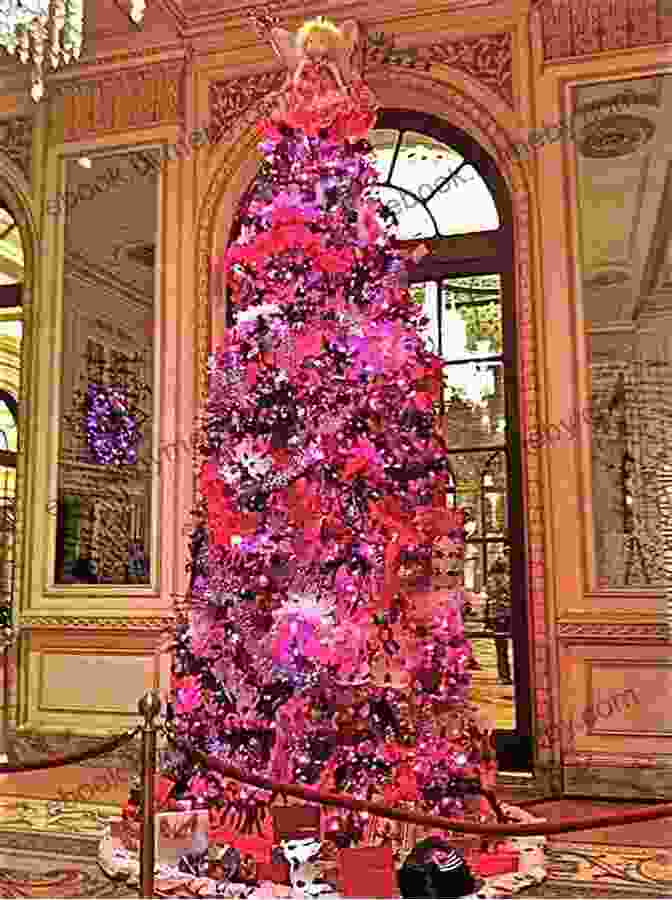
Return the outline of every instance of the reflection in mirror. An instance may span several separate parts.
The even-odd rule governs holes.
[[[576,141],[582,292],[591,380],[590,409],[571,411],[591,427],[595,554],[599,588],[648,587],[669,583],[672,572],[664,560],[672,539],[672,255],[669,222],[670,197],[669,170],[672,141],[672,76],[659,75],[640,79],[581,86],[575,96]]]
[[[65,196],[54,201],[65,220],[63,295],[63,346],[61,380],[61,403],[55,577],[56,584],[150,584],[152,527],[152,439],[154,348],[155,249],[157,226],[158,161],[151,152],[134,153],[71,159],[66,161]]]

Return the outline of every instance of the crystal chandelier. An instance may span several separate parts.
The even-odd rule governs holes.
[[[66,64],[79,58],[82,46],[84,0],[0,0],[0,45],[11,55],[16,54],[22,63],[32,62],[32,83],[31,96],[37,103],[44,95],[44,68],[46,59],[54,70],[62,63]],[[142,20],[146,4],[144,0],[129,0],[129,18],[138,25]]]

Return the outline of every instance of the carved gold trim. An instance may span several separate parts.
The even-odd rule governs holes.
[[[55,614],[48,615],[34,614],[21,615],[20,624],[22,629],[60,628],[58,629],[74,628],[79,629],[83,628],[96,630],[109,629],[164,631],[174,627],[175,620],[173,616],[134,617],[124,616],[75,616]]]
[[[650,640],[668,642],[671,636],[670,624],[615,623],[574,623],[562,622],[557,625],[559,640],[579,640],[584,641],[588,639],[603,641],[608,640],[617,642]]]
[[[210,260],[216,251],[214,243],[217,238],[215,232],[215,210],[225,194],[231,176],[239,170],[243,162],[251,157],[262,160],[257,147],[261,136],[258,128],[253,126],[231,146],[227,155],[214,176],[201,207],[197,237],[198,281],[197,354],[197,395],[202,409],[207,399],[208,375],[207,365],[210,348],[211,276]],[[241,190],[237,200],[243,195]],[[253,117],[257,111],[255,106]]]
[[[149,126],[180,123],[184,116],[184,60],[178,60],[135,69],[118,71],[78,85],[77,92],[63,90],[61,99],[63,114],[64,141],[75,141],[94,134],[98,136],[105,132],[144,128]]]
[[[0,120],[0,147],[21,170],[25,178],[29,181],[31,173],[32,136],[33,120],[27,117],[18,117]]]
[[[593,0],[541,0],[535,12],[540,18],[542,25],[543,49],[544,59],[549,62],[607,52],[614,52],[672,41],[672,23],[668,12],[663,5],[647,0],[601,4]]]
[[[30,505],[32,484],[26,477],[26,460],[31,459],[31,476],[35,476],[33,462],[37,436],[35,422],[30,420],[29,411],[34,408],[34,394],[38,379],[39,364],[36,351],[36,307],[39,302],[41,283],[39,264],[41,260],[39,235],[35,211],[38,205],[35,195],[39,195],[39,177],[33,181],[32,189],[20,168],[0,149],[0,192],[20,231],[24,260],[22,295],[23,325],[22,332],[20,390],[18,400],[18,448],[16,474],[14,568],[15,576],[12,617],[16,623],[19,610],[25,601],[23,592],[30,593],[30,572],[24,570],[24,561],[35,558],[31,542],[33,527]],[[7,693],[7,705],[10,723],[15,719],[19,684],[10,682]],[[16,651],[12,650],[12,663]]]

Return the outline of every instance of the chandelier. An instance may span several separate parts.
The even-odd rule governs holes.
[[[32,83],[31,96],[37,103],[44,95],[44,69],[46,60],[55,71],[61,63],[66,64],[79,58],[82,46],[84,0],[0,0],[0,45],[11,55],[16,54],[22,63],[32,62]],[[146,4],[144,0],[129,0],[129,16],[136,25],[142,21]]]

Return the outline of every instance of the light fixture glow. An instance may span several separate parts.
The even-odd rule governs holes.
[[[22,64],[32,64],[32,83],[31,96],[36,103],[44,96],[44,72],[47,61],[54,71],[62,64],[68,64],[79,59],[82,47],[84,7],[84,0],[0,0],[0,46],[11,55],[16,55]],[[129,0],[129,17],[136,25],[142,21],[146,5],[144,0]]]

